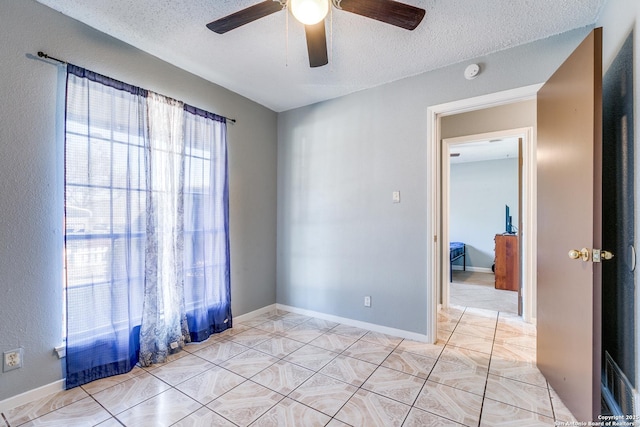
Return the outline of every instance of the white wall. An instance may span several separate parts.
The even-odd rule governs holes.
[[[468,81],[462,76],[467,63],[454,65],[333,100],[279,114],[278,125],[278,232],[277,301],[283,304],[423,334],[427,333],[426,303],[430,287],[426,266],[427,246],[434,237],[426,235],[430,209],[427,205],[428,147],[427,110],[429,106],[544,82],[591,30],[584,28],[534,43],[507,50],[470,61],[482,64],[483,72],[476,80]],[[390,201],[393,190],[401,190],[402,203],[396,205]],[[372,308],[363,307],[363,295],[372,295]]]
[[[452,164],[450,168],[450,190],[449,231],[450,241],[460,241],[466,243],[466,266],[470,268],[491,269],[495,258],[495,235],[505,233],[505,205],[509,205],[514,227],[518,225],[518,158]]]
[[[192,105],[239,120],[237,124],[229,126],[230,199],[232,310],[236,316],[275,303],[276,191],[277,114],[272,111],[218,86],[214,85],[90,28],[31,0],[1,0],[0,6],[0,119],[0,352],[19,347],[24,348],[24,368],[0,374],[0,401],[64,378],[63,366],[52,349],[61,343],[62,319],[62,216],[63,208],[61,143],[56,139],[62,128],[63,91],[59,91],[64,73],[62,68],[34,57],[38,50],[106,75],[182,100]]]

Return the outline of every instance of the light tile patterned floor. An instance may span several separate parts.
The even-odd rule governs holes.
[[[453,270],[452,275],[452,281],[450,284],[450,303],[454,305],[463,306],[467,306],[509,313],[517,314],[518,305],[517,292],[504,290],[495,289],[495,277],[493,273],[476,272],[457,270]]]
[[[245,322],[202,343],[188,345],[184,351],[173,356],[167,363],[149,368],[137,368],[128,374],[97,381],[6,412],[0,418],[0,426],[169,426],[392,426],[553,426],[555,421],[575,421],[535,366],[535,328],[512,314],[455,306],[439,312],[439,342],[435,345],[412,341],[293,313],[274,311]]]

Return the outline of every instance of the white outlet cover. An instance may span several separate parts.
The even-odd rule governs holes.
[[[3,372],[7,372],[16,369],[21,368],[23,363],[23,348],[18,348],[20,349],[11,350],[3,353]]]

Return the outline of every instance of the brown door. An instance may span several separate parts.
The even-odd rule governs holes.
[[[542,87],[538,94],[537,153],[538,176],[537,241],[537,365],[553,388],[580,422],[595,419],[600,412],[601,330],[601,264],[569,258],[568,253],[570,249],[601,248],[601,161],[602,139],[601,134],[602,30],[595,29]]]

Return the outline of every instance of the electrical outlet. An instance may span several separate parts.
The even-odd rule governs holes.
[[[371,297],[369,296],[365,296],[364,299],[364,306],[367,307],[371,307]]]
[[[3,353],[3,372],[7,372],[12,370],[17,369],[22,367],[23,353],[23,348],[18,348],[20,349],[11,350]]]

